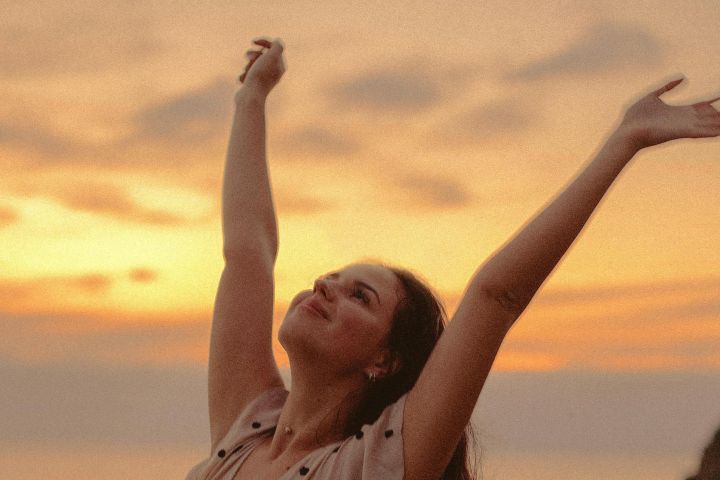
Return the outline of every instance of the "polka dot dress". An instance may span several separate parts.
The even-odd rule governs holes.
[[[371,425],[365,425],[353,435],[343,440],[320,448],[310,453],[287,471],[279,480],[309,479],[318,480],[378,480],[402,480],[404,472],[402,444],[402,423],[406,394],[385,409],[377,420]],[[266,438],[274,434],[282,407],[289,392],[280,387],[265,391],[250,403],[237,418],[224,438],[219,443],[212,455],[193,467],[187,475],[185,480],[232,480],[242,464],[256,446]]]

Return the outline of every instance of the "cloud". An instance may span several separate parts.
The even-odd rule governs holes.
[[[710,276],[703,278],[630,284],[603,287],[543,288],[517,321],[508,335],[493,367],[502,371],[538,371],[566,369],[597,371],[680,371],[717,370],[720,366],[720,326],[717,321],[720,316],[720,277]],[[448,314],[453,316],[461,300],[461,292],[449,292],[442,295]]]
[[[324,156],[337,156],[348,155],[356,153],[360,150],[360,144],[347,136],[333,132],[325,128],[309,125],[297,129],[274,139],[272,149],[288,155],[296,156],[311,155],[313,161],[318,161],[318,154],[321,158]],[[303,156],[303,161],[307,160]]]
[[[536,107],[521,100],[515,99],[499,99],[489,101],[477,106],[465,110],[435,124],[428,128],[423,136],[423,142],[426,147],[444,150],[451,146],[463,146],[496,141],[507,143],[513,143],[518,135],[528,131],[533,127],[537,125],[540,119]]]
[[[0,118],[0,145],[23,152],[29,152],[48,159],[62,159],[72,162],[75,156],[92,150],[93,146],[76,140],[56,131],[52,128],[43,124],[43,120],[30,118],[25,115],[11,116]],[[20,157],[19,162],[29,162],[24,158]]]
[[[407,207],[425,209],[429,208],[436,209],[451,209],[465,207],[475,199],[459,181],[448,177],[444,178],[435,173],[428,175],[409,170],[397,173],[388,180],[392,182],[394,189],[400,188],[400,190],[393,190],[393,195],[405,195],[404,203]]]
[[[382,112],[386,114],[393,112],[403,113],[427,111],[447,101],[449,97],[464,91],[463,87],[473,80],[483,68],[475,64],[457,64],[434,58],[415,56],[400,60],[393,60],[392,64],[375,68],[343,81],[335,82],[323,87],[321,91],[330,101],[335,109],[342,110],[351,109],[371,112]]]
[[[0,278],[0,304],[7,308],[21,308],[28,305],[45,305],[52,299],[65,299],[69,296],[101,296],[107,293],[113,283],[112,277],[98,273],[80,275],[63,275],[13,279],[15,278]]]
[[[541,60],[529,64],[507,74],[505,80],[527,81],[565,75],[578,75],[583,76],[606,73],[627,68],[647,67],[659,64],[663,57],[664,49],[660,40],[642,26],[635,24],[605,22],[597,25],[578,40],[576,44],[552,54]]]
[[[99,274],[86,274],[83,275],[35,277],[27,279],[6,279],[0,278],[0,297],[10,298],[11,297],[30,296],[46,294],[50,290],[58,288],[64,288],[82,291],[88,293],[98,293],[103,291],[111,286],[112,281],[107,275]]]
[[[134,132],[118,142],[118,146],[128,146],[136,144],[143,144],[149,141],[159,143],[170,147],[187,146],[199,143],[203,145],[220,134],[225,134],[233,107],[233,95],[236,88],[232,83],[224,79],[216,79],[203,86],[165,99],[141,109],[133,118]]]
[[[415,73],[392,69],[370,72],[349,81],[335,85],[328,93],[329,97],[339,104],[345,107],[361,108],[371,110],[383,110],[394,109],[404,111],[416,111],[425,110],[435,105],[440,97],[439,87],[427,78]]]
[[[0,229],[16,223],[19,221],[19,215],[15,209],[8,206],[4,206],[0,205]]]
[[[148,283],[154,281],[157,277],[157,272],[153,270],[145,268],[137,268],[130,271],[129,277],[133,282],[144,283]]]
[[[630,285],[614,288],[554,290],[540,292],[520,318],[508,337],[503,350],[507,356],[500,355],[496,364],[501,368],[514,369],[514,357],[525,355],[554,360],[554,368],[633,371],[683,370],[687,371],[720,368],[720,325],[716,322],[720,315],[720,280],[716,277],[684,281]],[[708,349],[708,344],[716,346]]]
[[[131,197],[125,190],[110,184],[97,184],[85,182],[80,182],[76,184],[63,186],[54,190],[51,194],[55,199],[68,208],[80,211],[84,211],[112,217],[123,220],[156,225],[179,225],[190,221],[182,217],[169,212],[150,209],[138,204]]]
[[[577,305],[583,303],[602,301],[610,303],[614,301],[632,299],[666,298],[673,294],[683,294],[705,292],[710,295],[720,290],[720,276],[710,276],[686,279],[676,279],[647,283],[620,284],[586,287],[567,287],[560,289],[553,289],[545,291],[533,302],[542,304],[546,306],[561,305]]]
[[[30,10],[25,3],[11,2],[3,7],[3,27],[0,31],[0,78],[19,80],[38,78],[46,79],[55,76],[97,72],[114,69],[124,65],[151,60],[168,49],[157,34],[157,16],[141,2],[115,1],[71,7],[47,1],[35,3]]]
[[[94,142],[80,139],[58,131],[37,115],[25,111],[9,114],[0,115],[0,144],[19,151],[8,165],[17,169],[17,163],[28,163],[34,168],[55,169],[69,166],[91,169],[114,169],[120,167],[150,171],[165,171],[170,168],[174,171],[187,158],[194,162],[205,161],[197,152],[206,154],[213,142],[227,135],[232,118],[234,85],[225,79],[219,78],[179,94],[160,99],[153,104],[142,107],[128,120],[130,133],[113,140]],[[147,152],[150,147],[159,152],[149,156]],[[118,130],[124,130],[126,125],[117,124]],[[32,153],[34,157],[25,154]]]
[[[311,215],[328,211],[335,208],[335,203],[331,201],[313,197],[301,195],[289,189],[276,188],[274,194],[278,213],[282,215]]]
[[[126,365],[197,365],[206,361],[212,315],[208,314],[207,318],[183,315],[145,316],[129,313],[49,314],[25,314],[0,312],[0,324],[5,334],[0,340],[0,357],[26,365],[92,365],[101,366]]]

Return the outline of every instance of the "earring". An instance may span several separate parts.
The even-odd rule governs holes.
[[[371,383],[375,383],[376,379],[375,373],[373,372],[372,372],[368,374],[368,378],[370,382]]]

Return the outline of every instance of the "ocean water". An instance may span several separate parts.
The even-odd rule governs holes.
[[[0,477],[4,480],[110,480],[128,480],[183,479],[191,467],[201,460],[205,452],[196,448],[174,448],[169,449],[154,447],[132,448],[123,447],[101,448],[90,447],[76,448],[46,447],[4,448],[0,454]],[[585,480],[683,480],[696,469],[699,454],[635,453],[549,452],[484,451],[481,460],[481,480],[555,480],[562,479]]]

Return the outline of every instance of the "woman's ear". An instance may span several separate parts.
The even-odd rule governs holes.
[[[382,371],[381,377],[388,377],[396,374],[402,367],[402,360],[398,354],[385,349],[381,354],[380,360],[374,365]]]

